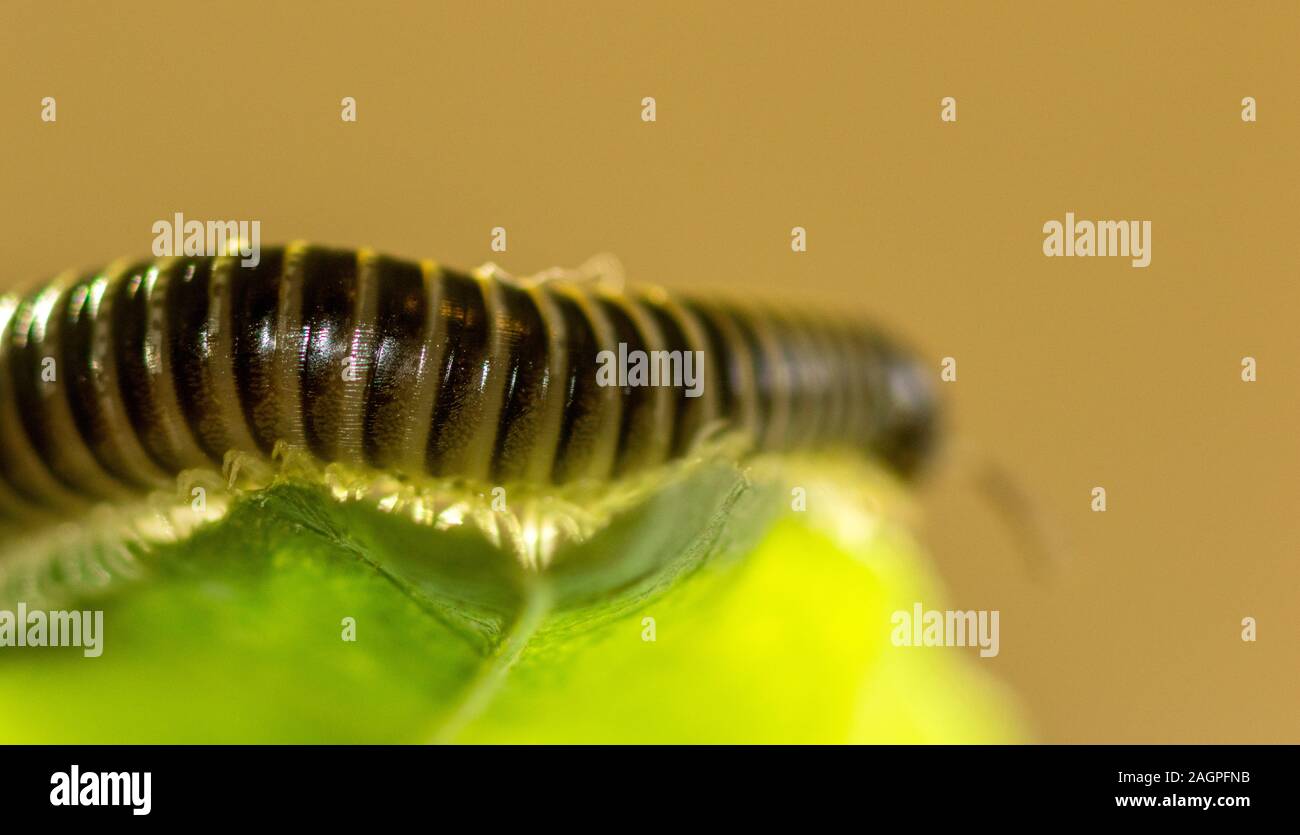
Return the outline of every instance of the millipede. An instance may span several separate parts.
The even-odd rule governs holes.
[[[642,287],[616,290],[597,281],[515,279],[488,268],[467,271],[360,250],[297,243],[263,250],[257,264],[245,267],[238,256],[191,256],[119,261],[103,269],[65,273],[33,291],[0,299],[0,513],[19,520],[35,514],[70,514],[95,503],[119,501],[168,485],[185,469],[218,465],[231,450],[266,456],[281,442],[317,458],[408,475],[552,485],[616,479],[686,456],[701,438],[722,428],[742,434],[756,452],[855,446],[906,480],[922,468],[936,436],[936,406],[929,373],[913,356],[865,322]],[[694,398],[677,386],[601,386],[596,372],[601,351],[701,352],[703,388]]]

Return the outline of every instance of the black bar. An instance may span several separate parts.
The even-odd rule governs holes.
[[[425,820],[430,828],[496,823],[502,814],[534,814],[537,826],[558,813],[567,819],[618,822],[603,810],[612,802],[636,819],[650,813],[685,822],[699,805],[765,813],[777,806],[812,812],[851,811],[862,826],[874,828],[900,815],[924,824],[937,814],[969,820],[1072,820],[1078,816],[1177,822],[1193,819],[1227,823],[1260,810],[1283,820],[1294,816],[1297,746],[1099,746],[952,747],[580,747],[180,746],[103,747],[99,746],[6,747],[0,772],[4,815],[35,815],[43,821],[147,821],[339,823],[383,818]],[[138,772],[137,788],[149,772],[149,814],[134,815],[131,798],[117,806],[53,805],[51,793],[70,782],[74,765],[85,793],[88,781],[103,789],[102,773]]]

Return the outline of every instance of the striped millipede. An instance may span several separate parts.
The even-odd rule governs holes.
[[[854,445],[905,477],[917,471],[933,441],[936,414],[928,375],[913,358],[867,326],[844,320],[672,295],[656,288],[617,291],[590,282],[513,280],[482,269],[466,274],[434,264],[299,243],[263,251],[256,266],[242,266],[238,256],[184,257],[118,262],[100,271],[67,273],[28,295],[0,300],[0,512],[17,519],[46,510],[68,515],[97,502],[125,499],[167,485],[182,470],[219,464],[230,450],[266,455],[281,441],[321,459],[403,473],[493,483],[563,484],[585,480],[615,479],[685,455],[701,437],[720,427],[743,433],[759,451]],[[596,382],[599,350],[703,351],[703,394],[689,398],[681,388],[601,386]]]

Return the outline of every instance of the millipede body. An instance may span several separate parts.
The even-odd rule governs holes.
[[[921,465],[934,435],[934,403],[927,372],[872,328],[852,321],[669,294],[656,288],[616,291],[592,282],[511,279],[487,270],[460,272],[426,261],[400,260],[371,252],[297,244],[264,250],[256,266],[241,266],[239,256],[183,257],[118,262],[102,270],[65,274],[33,292],[0,300],[0,511],[15,517],[32,510],[74,511],[91,503],[123,499],[172,483],[178,471],[219,464],[230,450],[267,454],[281,441],[322,459],[410,474],[498,483],[523,481],[560,485],[586,479],[614,479],[680,457],[700,438],[717,429],[736,430],[761,451],[854,445],[906,476]],[[694,397],[681,386],[601,385],[602,351],[700,353],[702,385]]]

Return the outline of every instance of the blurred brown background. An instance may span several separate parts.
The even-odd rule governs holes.
[[[927,489],[925,538],[946,575],[952,606],[1002,610],[1002,655],[985,663],[1021,694],[1040,738],[1049,741],[1300,741],[1300,523],[1300,361],[1295,344],[1300,210],[1300,17],[1293,3],[936,4],[748,5],[743,12],[714,3],[466,3],[413,6],[372,3],[4,3],[0,8],[1,287],[151,248],[151,224],[182,210],[189,219],[260,219],[264,243],[304,238],[471,266],[492,259],[518,274],[614,251],[635,280],[716,286],[864,311],[895,327],[933,359],[957,357],[960,380],[946,386],[955,445],[975,452],[953,458]],[[986,455],[1010,469],[1071,557],[1049,584],[1030,579],[1009,529],[971,487],[969,460]],[[1140,270],[1121,258],[1045,259],[1041,224],[1070,210],[1080,218],[1152,220],[1152,265]],[[488,251],[491,227],[508,228],[509,252]],[[807,227],[809,252],[791,253],[790,228]],[[939,121],[941,97],[957,97],[958,123]],[[1240,382],[1242,356],[1258,358],[1259,382]],[[1109,512],[1089,511],[1093,486],[1108,488]],[[340,121],[341,97],[357,98],[358,122]],[[657,97],[658,122],[640,121],[642,97]],[[1257,98],[1258,123],[1240,120],[1242,97]],[[1240,640],[1244,616],[1258,618],[1258,643]],[[58,122],[40,121],[42,97],[57,98]]]

